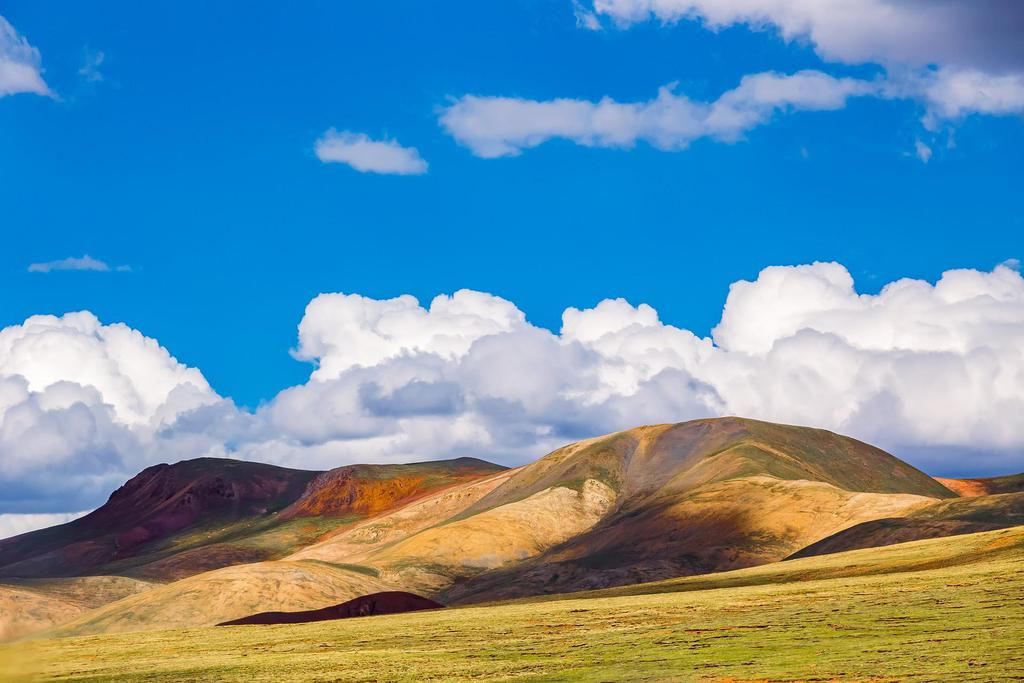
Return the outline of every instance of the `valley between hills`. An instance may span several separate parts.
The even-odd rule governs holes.
[[[113,493],[103,507],[73,522],[0,541],[0,638],[17,641],[0,648],[7,675],[66,680],[284,680],[295,677],[329,680],[593,679],[608,676],[653,680],[771,679],[994,680],[1024,668],[1024,476],[957,480],[935,479],[877,448],[827,431],[733,418],[641,427],[568,445],[526,466],[510,469],[472,458],[398,465],[356,465],[314,473],[234,460],[201,459],[147,468]],[[308,624],[206,628],[265,612],[316,611],[373,593],[403,591],[446,605],[446,609]]]

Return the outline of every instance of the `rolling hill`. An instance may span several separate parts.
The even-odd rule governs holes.
[[[276,490],[272,510],[263,497],[234,505],[235,517],[194,518],[192,525],[134,546],[131,553],[92,568],[166,583],[78,616],[55,632],[69,634],[209,625],[260,612],[314,610],[377,591],[408,591],[448,604],[464,604],[598,589],[766,565],[791,557],[1021,524],[1021,493],[964,498],[931,477],[873,446],[826,431],[732,417],[643,427],[570,444],[530,464],[512,470],[471,459],[401,465],[349,466],[323,473],[278,473],[277,488],[251,487],[247,491]],[[1,568],[0,573],[41,565],[67,549],[58,547]],[[195,461],[169,467],[204,470],[222,461]],[[995,486],[1012,486],[1013,478],[1002,478]],[[46,541],[54,531],[36,532]]]
[[[69,523],[0,541],[0,577],[49,577],[94,574],[119,574],[159,581],[173,580],[231,565],[274,559],[317,541],[332,530],[407,503],[429,493],[504,470],[501,466],[470,458],[403,465],[354,465],[323,472],[300,471],[244,461],[205,458],[147,468],[111,495],[107,503],[89,515]]]

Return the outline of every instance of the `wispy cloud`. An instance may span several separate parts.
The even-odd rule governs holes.
[[[410,147],[404,147],[394,140],[373,140],[364,134],[347,131],[338,131],[332,128],[325,133],[315,144],[315,154],[324,163],[344,163],[361,172],[404,175],[419,175],[427,172],[428,163],[420,157],[417,149]]]
[[[31,263],[26,270],[31,273],[49,273],[55,271],[83,271],[106,272],[129,272],[133,269],[127,265],[111,266],[105,262],[94,258],[87,254],[80,257],[71,257],[47,262]]]
[[[927,164],[931,158],[933,153],[931,148],[920,140],[916,140],[915,145],[915,154],[920,161]]]
[[[98,51],[86,50],[83,64],[78,71],[79,75],[85,80],[89,82],[96,83],[104,81],[104,75],[99,71],[99,67],[105,63],[106,57],[104,52]]]
[[[597,102],[565,98],[542,101],[515,98],[466,95],[441,112],[440,124],[448,133],[478,156],[488,158],[511,156],[555,138],[566,139],[583,146],[629,148],[642,141],[662,150],[682,150],[696,139],[707,137],[726,142],[735,142],[755,127],[766,124],[775,114],[799,110],[817,111],[842,109],[850,98],[874,94],[878,88],[877,83],[849,78],[836,78],[819,71],[805,70],[790,75],[768,72],[745,76],[738,86],[711,102],[694,100],[675,92],[675,84],[661,88],[655,99],[638,102],[618,102],[606,97]]]

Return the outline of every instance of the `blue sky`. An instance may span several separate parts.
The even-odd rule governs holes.
[[[1024,471],[1024,283],[1019,262],[1024,256],[1024,6],[1015,0],[865,0],[850,14],[845,0],[510,0],[502,2],[137,3],[7,0],[0,13],[0,536],[66,519],[100,504],[115,487],[146,465],[202,456],[241,458],[307,468],[475,455],[510,465],[526,462],[572,440],[638,425],[730,414],[827,428],[877,444],[935,475],[970,476]]]
[[[310,372],[288,355],[304,305],[319,292],[342,291],[383,298],[411,292],[422,300],[466,286],[510,298],[538,325],[558,329],[562,309],[619,296],[656,307],[664,320],[706,334],[718,320],[729,282],[754,277],[762,266],[838,259],[866,292],[903,275],[933,280],[950,267],[988,268],[1021,254],[1024,129],[1018,117],[971,116],[955,127],[952,150],[942,135],[927,165],[912,154],[921,133],[922,105],[907,101],[855,100],[843,110],[781,115],[732,144],[700,139],[683,151],[661,152],[641,142],[632,149],[593,149],[555,140],[515,158],[479,159],[439,128],[437,111],[465,93],[522,97],[645,100],[670,81],[694,98],[713,99],[751,72],[826,68],[832,75],[872,74],[877,66],[824,63],[811,46],[737,26],[712,33],[694,22],[592,31],[578,29],[570,2],[306,3],[301,9],[275,2],[233,4],[8,1],[3,14],[40,52],[46,80],[60,100],[24,95],[0,99],[0,192],[7,245],[0,256],[0,324],[16,324],[32,314],[90,309],[104,321],[123,321],[162,341],[182,362],[200,367],[216,390],[252,407]],[[426,176],[370,175],[318,161],[314,141],[331,126],[394,139],[416,148],[431,165]],[[133,268],[131,273],[27,273],[27,264],[84,255]],[[91,81],[78,71],[99,52],[101,81]]]

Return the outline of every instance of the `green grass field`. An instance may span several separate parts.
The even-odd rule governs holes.
[[[217,628],[59,639],[7,645],[0,650],[9,677],[30,667],[41,680],[409,681],[550,680],[609,681],[839,680],[902,681],[1024,680],[1024,526],[1003,530],[805,559],[720,574],[627,587],[560,599],[547,599],[303,625]]]

